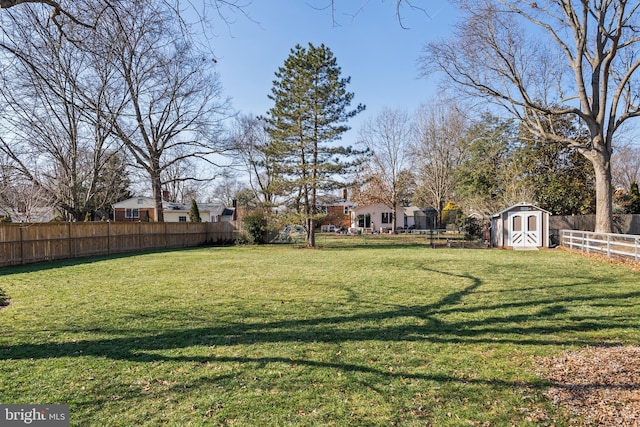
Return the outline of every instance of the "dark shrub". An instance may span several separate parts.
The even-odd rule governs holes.
[[[264,234],[267,229],[267,223],[265,215],[262,210],[255,210],[250,212],[244,216],[243,221],[244,227],[247,232],[249,236],[250,242],[258,244],[263,242],[263,238]]]
[[[3,307],[9,305],[9,298],[6,294],[5,291],[0,288],[0,307]]]
[[[480,222],[477,218],[471,217],[466,217],[462,222],[462,230],[465,234],[465,239],[475,239],[481,237],[482,233],[482,226]]]

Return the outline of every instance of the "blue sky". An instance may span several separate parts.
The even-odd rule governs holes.
[[[344,77],[351,76],[350,91],[355,93],[354,105],[362,102],[368,109],[348,123],[353,129],[343,137],[343,145],[352,145],[363,121],[376,115],[385,107],[406,109],[410,112],[433,97],[437,90],[437,79],[420,78],[417,63],[424,43],[446,37],[455,21],[455,10],[446,0],[426,0],[413,2],[423,4],[427,15],[419,11],[404,9],[402,14],[405,30],[399,25],[395,11],[395,0],[336,0],[335,26],[332,19],[329,0],[254,0],[244,9],[252,20],[237,15],[228,28],[218,25],[216,36],[210,40],[218,61],[217,68],[225,94],[232,98],[233,109],[243,113],[264,114],[273,104],[268,98],[277,68],[282,66],[290,51],[297,44],[306,45],[310,42],[316,45],[323,43],[333,51]]]

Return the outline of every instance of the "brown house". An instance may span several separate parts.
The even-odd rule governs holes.
[[[327,206],[327,216],[324,222],[326,222],[335,226],[338,228],[348,229],[350,224],[350,218],[349,214],[350,208],[346,206]]]
[[[326,197],[319,209],[327,215],[320,224],[323,231],[331,231],[341,228],[347,230],[350,226],[350,211],[354,208],[355,204],[348,199],[346,188],[342,192],[342,197]]]

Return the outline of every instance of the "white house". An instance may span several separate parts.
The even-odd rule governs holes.
[[[197,202],[199,212],[202,222],[217,222],[230,221],[234,220],[235,210],[221,205],[207,203]],[[186,203],[163,202],[163,213],[165,222],[187,222],[191,208],[191,203]]]
[[[385,232],[394,231],[400,229],[406,229],[414,225],[414,212],[421,210],[416,207],[405,207],[397,206],[395,213],[396,213],[395,224],[392,224],[392,220],[393,212],[389,207],[381,203],[354,208],[351,212],[351,230],[362,231],[366,230],[377,232]]]
[[[418,212],[422,212],[424,211],[415,206],[411,206],[407,207],[403,207],[405,219],[404,224],[404,228],[406,229],[410,228],[415,227],[416,222],[415,219],[415,213]]]
[[[157,219],[157,214],[154,199],[149,197],[135,197],[114,204],[112,205],[114,213],[113,219],[116,221],[153,221]],[[218,222],[235,220],[235,208],[229,208],[222,205],[197,202],[198,209],[202,222]],[[191,203],[179,203],[163,201],[163,214],[165,222],[188,222],[191,208]]]

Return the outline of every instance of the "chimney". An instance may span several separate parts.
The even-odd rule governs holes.
[[[170,202],[170,192],[167,190],[163,190],[162,193],[162,197],[163,201],[168,202]]]
[[[345,187],[342,191],[342,197],[346,202],[347,198],[348,194],[347,195],[347,190]]]

